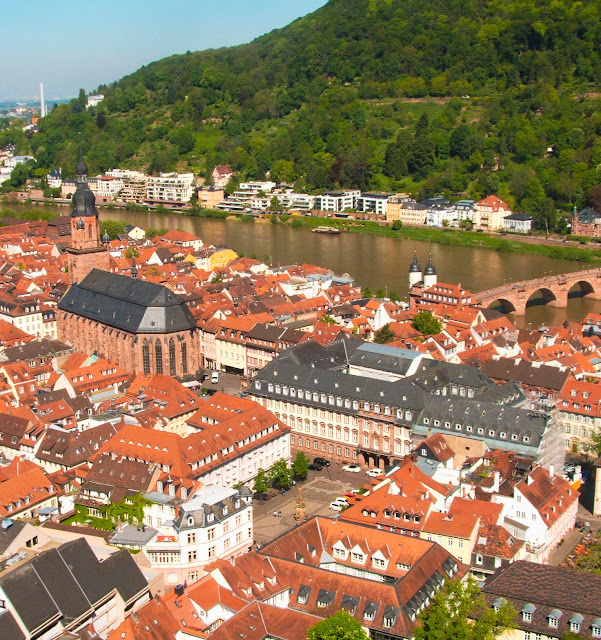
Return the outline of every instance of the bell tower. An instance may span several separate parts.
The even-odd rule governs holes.
[[[79,283],[93,268],[109,271],[109,255],[107,246],[103,246],[100,236],[99,214],[95,206],[95,197],[87,182],[87,166],[81,156],[77,166],[77,189],[73,196],[73,209],[71,213],[71,246],[67,248],[70,279],[71,283]],[[105,243],[108,244],[108,237]]]

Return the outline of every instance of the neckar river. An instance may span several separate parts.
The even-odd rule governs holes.
[[[339,274],[349,273],[362,287],[368,286],[374,291],[379,288],[396,291],[402,299],[407,296],[409,266],[415,251],[424,269],[430,254],[441,281],[460,284],[471,291],[485,290],[508,282],[585,269],[587,265],[578,261],[556,260],[541,256],[506,253],[468,247],[454,247],[358,233],[342,233],[338,235],[316,234],[305,228],[294,228],[281,224],[261,224],[145,212],[100,209],[102,219],[118,219],[143,228],[159,228],[178,229],[195,234],[206,242],[217,246],[225,245],[248,256],[254,255],[262,260],[268,255],[274,265],[311,263],[323,266]],[[556,324],[568,320],[580,321],[587,312],[601,309],[601,302],[578,298],[571,300],[567,309],[535,305],[528,308],[526,316],[515,318],[520,326],[538,326],[542,323]]]

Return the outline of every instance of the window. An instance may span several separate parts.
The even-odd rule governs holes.
[[[216,556],[216,547],[214,546],[212,546],[208,548],[208,558],[215,558]]]
[[[364,557],[362,553],[353,552],[352,551],[351,556],[352,561],[360,563],[364,563]]]
[[[483,563],[483,555],[481,554],[476,554],[475,557],[475,563],[479,565],[482,565]]]
[[[188,533],[187,536],[187,543],[190,544],[196,543],[196,533]]]
[[[210,541],[215,539],[215,527],[208,529],[207,534],[207,539]]]
[[[188,552],[188,562],[193,562],[197,560],[197,551],[195,550]]]
[[[183,374],[187,374],[188,372],[187,359],[187,344],[184,340],[181,345],[182,370]]]
[[[160,340],[161,339],[157,339],[155,343],[155,347],[156,373],[159,374],[163,374],[163,367],[162,346]]]
[[[148,342],[145,338],[142,346],[143,364],[143,370],[146,374],[150,373],[150,351]]]
[[[176,362],[175,343],[173,338],[170,338],[169,343],[169,367],[171,376],[176,376]]]
[[[592,637],[597,638],[601,638],[601,624],[597,625],[593,623],[592,630]]]

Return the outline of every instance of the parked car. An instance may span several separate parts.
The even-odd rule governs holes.
[[[365,474],[369,477],[376,478],[380,476],[384,475],[384,473],[382,469],[376,468],[371,468],[373,469],[368,469]]]
[[[360,466],[356,464],[349,464],[342,467],[343,470],[346,471],[350,472],[359,473],[361,470]]]
[[[341,511],[345,508],[349,506],[347,501],[341,498],[336,498],[335,500],[330,503],[329,508],[332,510],[337,511]]]
[[[324,468],[322,466],[314,462],[308,465],[308,468],[311,470],[320,471]]]
[[[331,463],[330,462],[330,461],[322,457],[316,457],[313,462],[323,467],[329,467]]]
[[[345,492],[342,497],[346,499],[348,501],[352,501],[356,499],[357,494],[356,494],[352,492]]]
[[[212,373],[211,378],[211,383],[216,384],[219,382],[220,375],[220,371],[216,371]]]

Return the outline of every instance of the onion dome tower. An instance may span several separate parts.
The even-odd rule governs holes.
[[[70,279],[72,283],[80,282],[93,268],[109,270],[109,255],[106,247],[101,244],[100,237],[99,214],[95,205],[95,194],[90,190],[87,180],[88,169],[81,155],[77,165],[77,188],[72,198],[73,208],[71,215],[71,246],[66,250],[69,255],[69,265]]]
[[[414,257],[409,269],[409,287],[410,289],[415,285],[422,281],[422,268],[418,261],[416,253],[415,252]]]
[[[436,269],[433,264],[431,254],[428,263],[424,272],[424,286],[426,289],[431,287],[437,284],[437,273]]]

